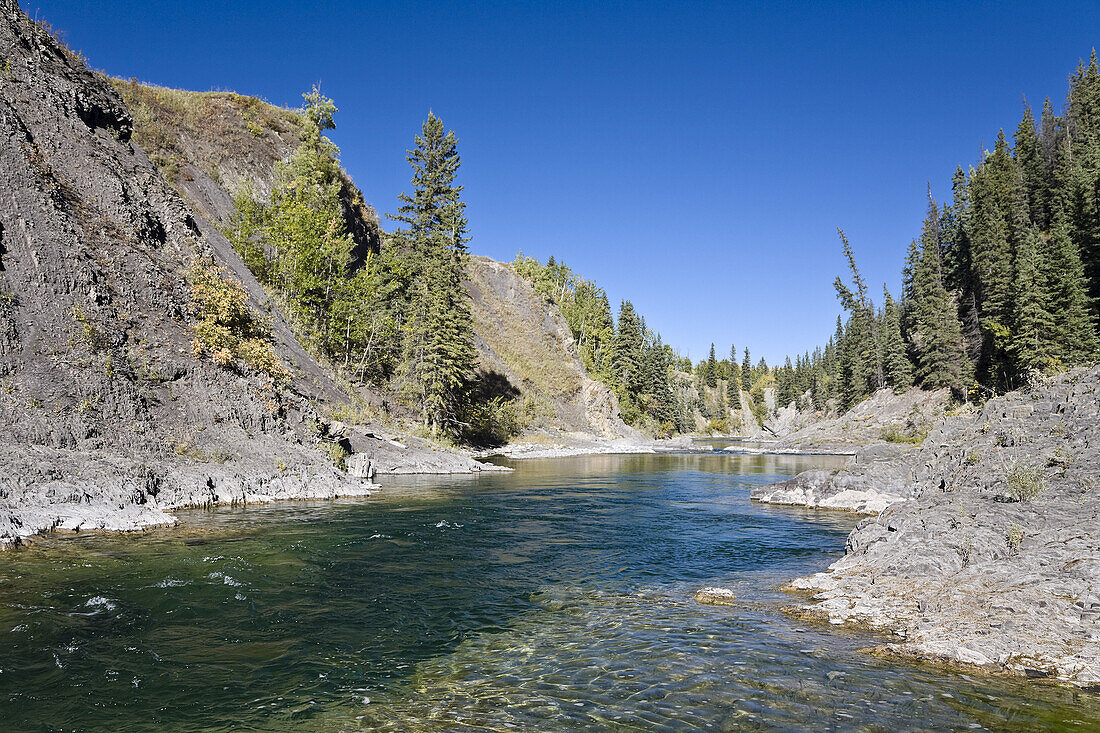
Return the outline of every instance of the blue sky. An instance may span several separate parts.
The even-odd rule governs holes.
[[[380,213],[392,211],[411,174],[403,156],[430,107],[459,135],[473,252],[510,261],[519,250],[543,259],[552,254],[606,288],[614,304],[629,298],[666,341],[698,360],[715,340],[722,355],[732,341],[773,362],[827,340],[839,310],[831,282],[844,268],[835,228],[845,229],[876,295],[886,282],[896,294],[904,249],[924,218],[926,185],[942,200],[956,166],[973,164],[1001,127],[1015,129],[1025,95],[1037,112],[1046,95],[1061,109],[1068,75],[1098,41],[1100,3],[762,3],[218,2],[21,0],[22,7],[66,32],[70,44],[111,75],[193,90],[229,89],[293,107],[317,80],[340,109],[331,137],[341,148],[344,165]]]

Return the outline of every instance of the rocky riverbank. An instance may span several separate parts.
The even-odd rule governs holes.
[[[990,401],[978,412],[944,419],[918,448],[874,454],[865,450],[844,469],[833,474],[814,472],[753,493],[755,498],[833,508],[847,492],[875,492],[878,498],[894,497],[877,517],[862,521],[849,537],[845,556],[824,572],[791,582],[792,589],[811,592],[813,601],[799,611],[835,624],[856,623],[891,633],[896,640],[883,648],[891,653],[984,666],[988,669],[1058,679],[1087,687],[1100,682],[1100,369],[1072,371]]]
[[[639,454],[689,451],[697,448],[690,436],[679,436],[669,439],[652,440],[642,437],[609,439],[589,434],[557,433],[553,435],[541,435],[539,441],[518,441],[499,448],[489,449],[474,453],[475,457],[482,458],[496,456],[512,459],[560,458],[587,455],[614,454]]]

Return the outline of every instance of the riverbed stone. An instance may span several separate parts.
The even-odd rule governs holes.
[[[693,599],[697,602],[712,605],[732,605],[736,602],[737,596],[731,589],[713,586],[708,586],[700,589],[693,595]]]

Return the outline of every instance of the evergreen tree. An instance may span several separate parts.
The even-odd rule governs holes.
[[[943,284],[938,207],[930,197],[928,210],[921,238],[920,257],[914,274],[913,297],[910,321],[909,336],[916,358],[916,377],[923,388],[951,387],[958,397],[965,397],[972,370],[966,354],[956,305]]]
[[[744,356],[741,368],[741,389],[745,392],[751,392],[754,380],[748,347],[744,348]]]
[[[717,388],[717,363],[714,343],[712,343],[710,349],[709,356],[706,363],[705,382],[708,387],[713,388]]]
[[[729,406],[734,410],[740,410],[741,406],[740,392],[741,386],[742,371],[737,362],[737,355],[735,345],[731,345],[729,361],[730,365],[730,371],[727,390]]]
[[[979,364],[980,378],[990,383],[1005,385],[1011,373],[1007,351],[1011,334],[1013,283],[1013,240],[1019,237],[1011,225],[1021,226],[1026,222],[1017,216],[1015,222],[1010,221],[1013,208],[1019,209],[1018,200],[1014,194],[1020,179],[1002,132],[998,137],[995,149],[971,177],[970,194],[972,204],[967,235],[971,246],[972,276],[982,336]]]
[[[912,366],[906,353],[906,347],[901,333],[899,308],[891,296],[889,291],[884,285],[884,341],[883,346],[885,378],[888,385],[897,393],[902,393],[911,387],[913,382]]]
[[[611,362],[611,371],[613,383],[630,392],[638,393],[641,387],[643,355],[643,338],[641,324],[630,301],[623,300],[621,304],[616,331],[612,347]]]
[[[1100,342],[1097,335],[1095,319],[1090,309],[1086,278],[1083,265],[1069,234],[1069,226],[1065,216],[1059,211],[1055,216],[1048,246],[1048,266],[1045,279],[1050,310],[1054,316],[1055,352],[1060,362],[1066,366],[1088,363],[1100,353]]]
[[[786,358],[784,366],[777,370],[776,381],[776,397],[777,405],[781,407],[785,407],[798,400],[799,395],[795,378],[795,371],[789,356]]]
[[[667,423],[673,426],[676,416],[676,406],[670,383],[668,356],[659,333],[645,350],[645,369],[644,390],[648,397],[648,413],[661,425]]]
[[[1014,138],[1014,151],[1016,162],[1022,176],[1028,203],[1031,222],[1044,227],[1048,221],[1047,214],[1049,209],[1050,191],[1049,175],[1046,162],[1044,158],[1039,137],[1030,107],[1025,102],[1025,107],[1023,117],[1017,128]]]
[[[1066,204],[1065,210],[1070,220],[1072,238],[1077,247],[1090,283],[1090,293],[1095,311],[1100,312],[1100,67],[1094,48],[1087,65],[1082,63],[1071,77],[1065,117],[1068,137],[1071,143],[1070,156],[1064,156],[1064,162],[1069,171],[1062,170],[1063,199]]]
[[[1060,120],[1054,111],[1053,106],[1048,96],[1044,101],[1040,117],[1039,135],[1040,139],[1040,148],[1046,165],[1048,177],[1053,185],[1054,181],[1052,175],[1057,154],[1064,132]],[[1049,192],[1052,198],[1046,203],[1053,204],[1054,190]],[[1052,210],[1047,212],[1054,215]]]
[[[855,262],[854,253],[845,234],[838,228],[838,233],[851,275],[855,291],[848,288],[838,276],[834,282],[834,287],[843,306],[850,314],[848,323],[838,344],[839,381],[841,402],[844,409],[849,409],[863,399],[880,386],[876,381],[876,374],[880,372],[873,305],[867,295],[867,288]]]
[[[1040,241],[1038,231],[1033,229],[1022,236],[1016,251],[1014,322],[1009,349],[1015,360],[1016,369],[1023,373],[1034,369],[1045,370],[1057,363],[1054,342],[1054,319],[1050,312],[1050,302],[1041,264]]]
[[[442,121],[430,112],[407,158],[413,170],[413,194],[400,194],[398,212],[390,217],[405,226],[394,233],[392,241],[399,256],[407,265],[407,296],[409,303],[403,334],[401,373],[405,391],[433,431],[454,426],[462,387],[473,372],[476,356],[472,342],[473,329],[467,293],[461,282],[468,240],[465,206],[460,197],[463,187],[454,184],[460,161],[454,131],[445,131]]]

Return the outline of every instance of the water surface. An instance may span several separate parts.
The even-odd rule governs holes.
[[[871,635],[807,625],[785,616],[779,608],[795,601],[776,587],[792,577],[822,569],[841,554],[855,516],[750,503],[749,488],[816,466],[835,465],[834,457],[719,455],[600,456],[517,462],[514,474],[393,480],[371,500],[291,503],[182,513],[183,527],[133,536],[81,536],[51,539],[0,558],[0,719],[3,730],[652,730],[1030,730],[1043,725],[1096,731],[1100,725],[1097,696],[1060,688],[890,664],[856,651],[883,640]],[[704,584],[733,588],[740,600],[733,608],[699,605],[690,596]]]

